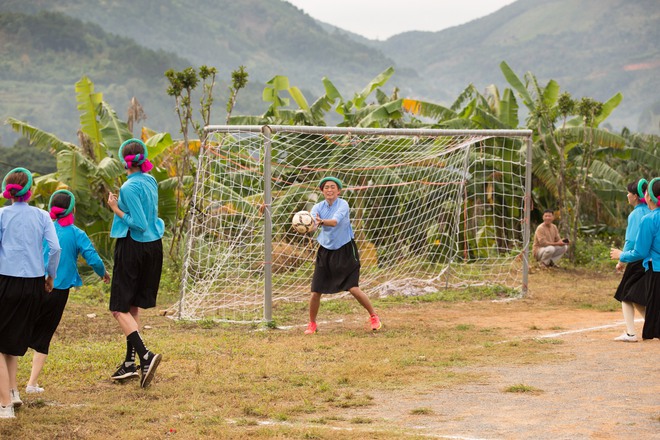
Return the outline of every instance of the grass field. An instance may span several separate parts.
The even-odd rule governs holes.
[[[297,303],[275,308],[274,317],[284,329],[264,329],[256,326],[219,324],[211,321],[179,322],[157,315],[174,301],[174,295],[163,294],[159,307],[144,312],[144,337],[149,348],[165,355],[152,386],[141,390],[136,380],[113,384],[108,378],[124,355],[124,339],[107,309],[106,299],[94,286],[73,297],[51,347],[51,353],[39,383],[47,389],[43,395],[22,395],[25,402],[14,420],[0,421],[0,438],[36,439],[197,438],[303,439],[520,438],[634,438],[650,438],[660,432],[660,381],[657,368],[660,363],[660,343],[656,340],[627,345],[610,341],[623,330],[618,303],[611,298],[619,277],[615,274],[563,269],[531,273],[528,298],[507,300],[494,291],[482,290],[447,292],[422,297],[374,299],[385,326],[375,335],[368,331],[367,315],[352,298],[322,303],[317,336],[303,336],[308,304]],[[625,411],[627,406],[635,407],[635,417],[614,424],[606,412]],[[31,351],[18,363],[21,391],[29,375]],[[618,365],[639,371],[635,378],[606,376]],[[583,367],[589,375],[572,384],[565,372],[593,363]],[[617,391],[598,384],[597,376],[607,383],[623,380],[627,388]],[[585,423],[571,421],[575,410],[581,413]],[[597,397],[585,399],[592,391]]]

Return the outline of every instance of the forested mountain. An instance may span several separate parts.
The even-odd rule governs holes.
[[[125,114],[131,97],[136,96],[146,108],[163,110],[148,113],[149,123],[174,125],[175,121],[172,99],[165,94],[167,80],[163,76],[164,71],[170,68],[184,69],[190,63],[172,53],[147,49],[130,39],[109,34],[96,24],[88,23],[57,13],[41,12],[36,15],[28,15],[21,13],[0,13],[0,98],[1,106],[0,117],[3,121],[9,116],[24,120],[44,130],[55,133],[69,140],[75,139],[79,124],[74,89],[74,84],[85,74],[95,82],[98,91],[103,92],[105,99],[113,104],[119,114]],[[12,138],[8,127],[3,126],[3,144],[8,145],[4,138]]]
[[[659,133],[660,109],[660,47],[660,2],[652,0],[519,0],[492,14],[464,25],[438,32],[409,32],[395,36],[378,46],[389,56],[402,65],[415,66],[421,78],[434,80],[420,82],[417,94],[448,99],[457,95],[467,82],[482,86],[490,81],[503,86],[503,79],[495,67],[504,59],[517,72],[531,71],[543,82],[553,78],[566,90],[577,97],[589,96],[602,101],[621,91],[625,100],[611,117],[610,122],[636,130]]]
[[[9,116],[23,119],[67,139],[74,139],[77,122],[73,84],[87,74],[122,117],[132,96],[139,98],[149,119],[144,123],[156,130],[177,132],[172,99],[166,93],[165,69],[204,65],[218,67],[217,118],[221,118],[230,72],[241,65],[246,66],[250,81],[248,89],[240,92],[236,113],[261,114],[267,106],[260,101],[264,83],[276,75],[285,75],[311,99],[323,94],[321,79],[326,75],[347,98],[388,66],[395,66],[396,73],[388,84],[388,91],[397,86],[403,95],[449,105],[470,82],[481,90],[490,84],[507,86],[498,66],[503,59],[520,74],[531,70],[542,83],[552,78],[576,97],[589,96],[602,101],[621,91],[625,100],[608,121],[620,129],[625,125],[634,130],[658,133],[660,60],[659,37],[660,9],[656,0],[520,0],[484,18],[440,32],[408,32],[383,42],[366,40],[315,21],[294,6],[281,0],[188,0],[2,0],[0,8],[0,119]]]

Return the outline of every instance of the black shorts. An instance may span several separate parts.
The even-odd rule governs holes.
[[[319,246],[317,253],[314,272],[310,291],[325,294],[330,294],[349,290],[354,287],[359,287],[360,262],[357,244],[352,240],[336,250],[330,250],[323,247]]]
[[[32,334],[35,320],[39,312],[42,299],[42,295],[45,291],[45,277],[27,278],[0,275],[0,353],[16,356],[22,356],[26,353]]]
[[[30,340],[29,347],[40,353],[48,354],[51,340],[61,320],[69,295],[69,289],[53,289],[51,293],[45,292],[42,295],[42,300],[39,312],[35,321],[32,336]]]
[[[114,255],[114,265],[112,277],[110,301],[109,306],[110,311],[128,313],[131,307],[150,308],[155,307],[162,269],[163,258],[162,239],[150,242],[139,242],[132,239],[130,234],[126,237],[117,239]]]

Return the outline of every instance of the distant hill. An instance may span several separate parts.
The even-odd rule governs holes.
[[[316,21],[291,4],[280,0],[189,0],[184,2],[168,0],[157,1],[149,0],[4,0],[0,5],[0,11],[17,11],[32,13],[42,10],[55,11],[100,25],[105,31],[133,39],[144,47],[176,53],[196,66],[204,64],[215,66],[223,72],[229,72],[243,64],[253,78],[263,83],[276,75],[287,75],[295,85],[314,84],[318,91],[322,90],[321,78],[328,76],[340,88],[361,85],[395,62],[378,50],[352,40],[348,35],[328,32]]]
[[[108,35],[113,34],[132,39],[140,45],[160,53],[177,54],[179,58],[173,68],[181,65],[178,61],[185,58],[187,65],[198,66],[204,64],[219,68],[218,79],[225,81],[216,87],[219,94],[225,95],[231,71],[242,65],[247,67],[250,82],[248,88],[239,98],[236,113],[255,114],[264,112],[267,106],[261,102],[261,93],[266,82],[276,75],[285,75],[312,100],[323,93],[322,78],[328,76],[338,88],[349,96],[386,68],[396,64],[378,50],[354,41],[343,33],[329,33],[317,22],[287,2],[267,0],[244,0],[240,2],[225,0],[190,0],[186,2],[139,0],[3,0],[0,4],[0,13],[19,12],[25,14],[36,14],[42,11],[52,11],[99,25]],[[123,79],[117,77],[113,87],[97,87],[107,93],[116,87],[122,88],[136,78],[130,75]],[[402,69],[395,74],[398,81],[412,82],[403,75],[416,76],[411,70]],[[143,81],[161,81],[164,70],[158,76],[144,77]],[[0,94],[16,85],[0,83]],[[60,85],[61,88],[72,87],[75,79]],[[127,104],[128,100],[115,104],[118,111]],[[101,86],[109,85],[96,79],[90,74],[91,79]],[[84,65],[77,65],[79,73],[85,72]],[[145,107],[147,115],[153,115],[155,111]],[[165,87],[159,89],[166,101]],[[135,93],[139,100],[144,100],[142,93]],[[12,102],[21,101],[22,97],[13,97]],[[155,112],[159,113],[163,106],[159,103]],[[215,102],[224,101],[224,96],[220,96]],[[162,129],[152,124],[152,118],[146,124]],[[42,84],[31,84],[36,87],[43,88]],[[156,89],[152,87],[148,93],[153,94]],[[55,91],[44,91],[48,96]]]
[[[621,91],[625,99],[608,120],[620,128],[625,125],[634,130],[660,134],[658,122],[660,115],[660,37],[660,2],[652,0],[519,0],[494,13],[469,23],[439,32],[409,32],[395,36],[378,45],[386,55],[396,60],[400,65],[414,66],[422,79],[433,81],[421,81],[414,91],[418,97],[432,96],[444,99],[455,97],[469,82],[481,87],[494,83],[501,87],[507,85],[497,67],[503,59],[521,76],[527,71],[534,73],[541,84],[554,79],[575,97],[589,96],[602,101]]]
[[[625,95],[623,103],[608,120],[618,130],[625,125],[634,130],[659,133],[660,98],[657,93],[660,80],[660,52],[658,48],[660,16],[657,0],[520,0],[484,18],[439,32],[408,32],[383,41],[372,41],[317,21],[287,2],[270,0],[189,0],[185,2],[169,0],[2,0],[0,8],[0,64],[1,119],[9,115],[28,120],[69,140],[75,136],[76,118],[73,84],[84,74],[88,74],[111,105],[122,115],[132,95],[141,101],[149,118],[145,124],[159,130],[178,131],[163,75],[166,69],[206,64],[219,69],[216,101],[220,118],[230,72],[244,64],[250,75],[249,88],[240,94],[236,114],[257,114],[266,110],[260,94],[266,81],[276,75],[285,75],[311,99],[323,93],[321,79],[327,75],[346,97],[362,89],[367,82],[387,67],[394,66],[397,72],[386,88],[400,87],[400,94],[449,105],[470,82],[481,89],[493,83],[502,88],[507,86],[498,66],[503,59],[521,76],[526,70],[534,73],[542,84],[552,78],[575,97],[588,96],[604,101],[619,91]],[[48,27],[50,46],[30,43],[9,30],[16,20],[24,22],[22,37],[39,37],[42,25]],[[38,15],[40,11],[55,12],[59,15]],[[26,24],[29,16],[40,23]],[[51,17],[51,24],[45,24],[43,17]]]
[[[107,33],[97,25],[83,22],[59,13],[41,12],[36,15],[28,15],[20,13],[0,13],[0,39],[2,46],[0,53],[0,99],[2,106],[0,117],[4,121],[8,115],[23,120],[42,129],[56,134],[67,140],[75,140],[78,124],[74,85],[83,75],[87,75],[95,84],[97,92],[102,92],[106,101],[111,103],[119,115],[125,118],[130,98],[136,96],[148,111],[148,124],[155,126],[169,125],[174,126],[176,119],[172,110],[173,100],[166,94],[167,82],[162,73],[169,68],[183,69],[190,63],[172,53],[147,49],[132,40]],[[3,126],[3,145],[11,144],[4,139],[14,139],[17,135],[10,135],[9,127]]]

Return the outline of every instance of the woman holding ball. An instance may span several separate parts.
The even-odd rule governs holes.
[[[311,214],[315,221],[312,229],[322,228],[316,239],[319,244],[311,287],[311,294],[309,310],[309,322],[304,334],[313,334],[317,332],[316,318],[320,307],[320,302],[322,294],[331,294],[347,290],[369,312],[370,326],[373,331],[379,330],[382,325],[368,297],[359,287],[360,262],[358,251],[350,221],[348,203],[339,197],[342,187],[342,183],[339,179],[330,176],[320,179],[319,187],[325,199],[317,204],[311,209]]]

